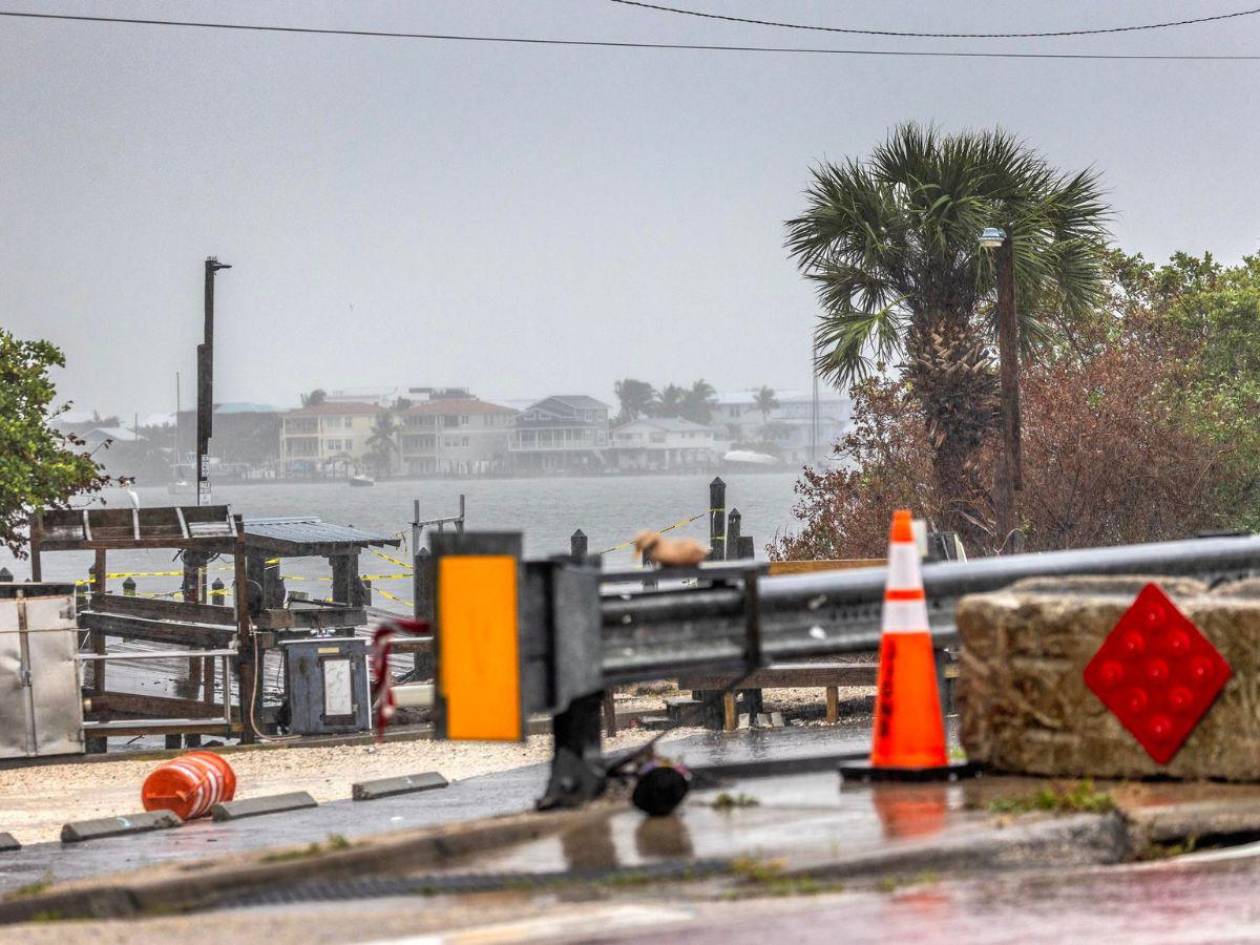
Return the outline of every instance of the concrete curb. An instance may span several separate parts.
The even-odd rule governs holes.
[[[1197,841],[1228,837],[1260,834],[1260,804],[1256,799],[1236,798],[1132,808],[1124,812],[1135,851],[1139,851],[1152,844],[1171,843],[1193,838]]]
[[[835,880],[886,877],[891,874],[910,877],[927,873],[950,876],[969,871],[1025,867],[1058,867],[1113,864],[1130,860],[1130,839],[1124,818],[1117,814],[1099,815],[1088,814],[1038,820],[1033,823],[986,827],[945,838],[937,838],[811,863],[790,866],[783,875]]]
[[[374,800],[399,795],[446,788],[450,782],[438,772],[426,772],[419,774],[361,782],[352,785],[352,799],[356,801]]]
[[[128,815],[95,819],[68,823],[62,827],[61,838],[62,843],[72,843],[136,833],[140,833],[182,826],[183,820],[172,811],[161,810]]]
[[[217,822],[233,820],[319,806],[308,792],[303,791],[217,803],[211,807],[211,818]]]
[[[315,879],[391,874],[397,871],[439,867],[458,857],[546,837],[567,828],[607,817],[613,808],[607,803],[598,803],[585,810],[542,813],[533,812],[385,834],[355,840],[349,847],[327,851],[301,846],[255,851],[244,857],[160,866],[110,877],[67,883],[29,896],[0,900],[0,925],[35,919],[118,918],[154,912],[183,912],[207,908],[256,888],[280,889]]]

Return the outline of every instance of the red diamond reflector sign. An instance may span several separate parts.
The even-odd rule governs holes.
[[[1229,664],[1157,584],[1147,584],[1110,633],[1083,672],[1085,683],[1123,724],[1157,763],[1166,764],[1174,757],[1233,673]]]

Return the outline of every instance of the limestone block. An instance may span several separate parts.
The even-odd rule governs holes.
[[[1183,578],[1099,577],[1028,580],[1003,591],[963,598],[957,609],[957,623],[963,646],[956,697],[960,715],[960,736],[969,758],[1000,770],[1052,776],[1217,778],[1238,781],[1260,781],[1260,580],[1241,581],[1209,591],[1204,583]],[[1145,582],[1157,581],[1232,666],[1233,676],[1168,766],[1158,764],[1085,685],[1082,671]]]

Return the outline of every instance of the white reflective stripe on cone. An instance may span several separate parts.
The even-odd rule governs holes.
[[[203,795],[202,786],[202,773],[194,763],[196,759],[184,759],[180,758],[169,763],[171,768],[185,775],[190,781],[193,788],[189,796],[191,799],[190,816],[195,816],[195,812],[200,803]]]
[[[886,587],[890,589],[906,590],[923,587],[920,569],[920,561],[917,549],[913,543],[903,542],[894,542],[890,544],[888,573]]]
[[[925,599],[885,601],[883,607],[883,633],[929,632],[929,625]]]

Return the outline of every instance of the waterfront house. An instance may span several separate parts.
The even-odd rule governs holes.
[[[525,475],[538,474],[589,473],[602,471],[608,466],[605,452],[609,446],[609,405],[587,395],[555,395],[533,403],[516,417],[509,448],[511,466],[514,472]]]
[[[399,444],[403,470],[410,475],[444,475],[467,476],[495,474],[505,471],[516,410],[468,396],[466,391],[459,391],[466,396],[458,398],[439,397],[409,406],[399,413]]]
[[[360,402],[325,402],[288,411],[282,415],[281,436],[281,456],[285,472],[289,476],[307,476],[325,473],[340,464],[345,467],[343,472],[362,463],[368,451],[368,443],[376,417],[383,409],[376,404]]]
[[[715,467],[722,453],[720,440],[722,429],[706,426],[681,418],[643,418],[620,425],[611,431],[611,455],[613,464],[617,470],[626,472],[647,471],[705,471]]]

